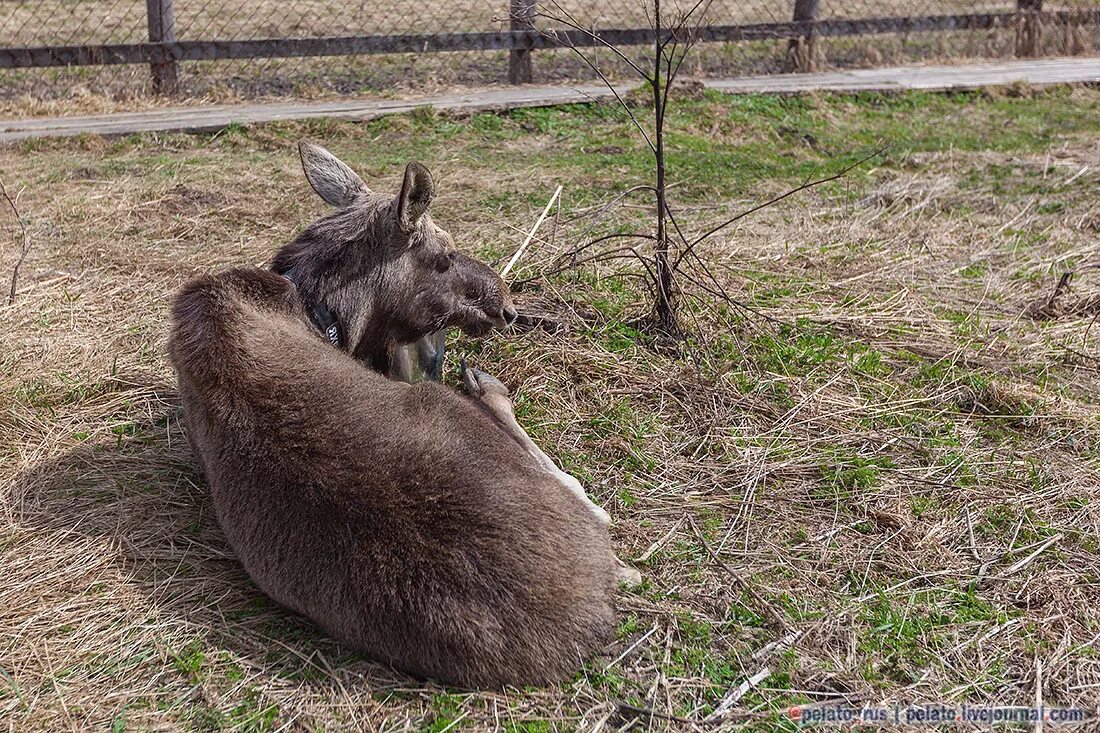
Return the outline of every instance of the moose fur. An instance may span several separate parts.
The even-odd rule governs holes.
[[[346,166],[318,145],[301,144],[305,172],[315,190],[338,210],[311,225],[274,259],[274,272],[244,267],[196,278],[184,286],[173,301],[170,355],[178,375],[186,433],[211,489],[218,521],[244,568],[260,588],[278,602],[312,619],[333,638],[416,676],[471,688],[544,683],[570,676],[608,637],[614,622],[612,600],[620,565],[613,554],[606,522],[516,431],[503,386],[480,371],[467,378],[470,397],[433,382],[408,384],[390,380],[370,367],[386,369],[387,353],[450,325],[480,335],[515,318],[506,289],[484,265],[452,252],[450,238],[427,213],[435,188],[424,166],[409,164],[398,196],[374,193]],[[324,302],[346,330],[346,352],[325,341],[310,321],[310,307]],[[297,287],[280,275],[293,271]]]

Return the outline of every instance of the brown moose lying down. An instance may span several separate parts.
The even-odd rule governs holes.
[[[452,325],[479,336],[516,318],[505,286],[491,269],[452,250],[452,240],[427,214],[435,187],[427,168],[411,163],[398,196],[372,192],[350,168],[319,146],[304,141],[299,148],[310,185],[337,211],[315,222],[275,256],[272,271],[244,267],[193,279],[174,299],[170,354],[178,376],[188,438],[211,488],[219,523],[249,575],[272,599],[312,619],[338,641],[412,674],[470,688],[543,683],[569,677],[604,643],[613,626],[612,600],[618,579],[638,576],[612,553],[606,513],[587,499],[576,480],[559,470],[516,423],[504,385],[481,371],[466,372],[467,397],[435,382],[403,383],[385,378],[395,350]]]

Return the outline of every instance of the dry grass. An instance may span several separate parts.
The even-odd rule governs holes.
[[[581,109],[533,111],[454,122],[422,115],[356,126],[339,123],[284,126],[227,134],[52,142],[0,150],[0,169],[28,224],[33,244],[17,302],[0,310],[0,459],[4,584],[0,591],[0,727],[14,731],[115,730],[613,730],[631,727],[631,705],[695,723],[640,719],[636,727],[714,729],[701,722],[730,689],[767,666],[770,673],[734,705],[725,728],[783,729],[777,709],[822,700],[1025,704],[1035,698],[1034,660],[1042,660],[1044,700],[1096,711],[1100,698],[1098,586],[1100,329],[1094,309],[1074,306],[1100,294],[1100,271],[1080,267],[1097,261],[1100,98],[1094,90],[1017,99],[955,98],[708,99],[685,103],[674,119],[683,155],[674,165],[685,227],[780,190],[804,174],[798,165],[831,160],[890,120],[900,149],[877,168],[750,218],[704,253],[721,286],[760,315],[746,315],[686,284],[685,319],[696,335],[681,359],[652,350],[627,324],[644,298],[621,262],[564,274],[519,293],[525,312],[544,315],[548,327],[458,347],[513,387],[521,422],[610,509],[621,556],[636,559],[647,583],[621,598],[621,638],[572,683],[546,690],[469,693],[422,685],[347,653],[258,593],[231,557],[185,443],[164,347],[167,295],[190,275],[230,264],[262,261],[321,208],[308,195],[291,147],[298,135],[320,137],[366,169],[370,182],[396,186],[399,161],[415,156],[431,162],[442,188],[436,215],[466,248],[491,256],[509,254],[558,181],[566,185],[563,219],[631,183],[638,149],[621,121]],[[580,236],[583,220],[560,226],[552,248],[546,226],[518,274],[531,276]],[[1042,319],[1028,315],[1071,268],[1079,272]],[[977,143],[931,137],[972,130]],[[0,272],[7,272],[14,244],[6,238]],[[612,219],[626,223],[645,212],[627,208]]]

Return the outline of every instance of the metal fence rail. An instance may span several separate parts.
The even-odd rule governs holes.
[[[68,85],[100,87],[107,92],[203,93],[203,83],[222,77],[247,97],[250,80],[259,94],[300,93],[302,80],[333,91],[377,88],[397,76],[414,83],[419,74],[444,82],[524,82],[585,75],[584,68],[566,59],[561,44],[600,49],[601,45],[644,46],[652,42],[645,2],[548,0],[548,10],[530,0],[497,0],[501,7],[469,0],[428,0],[423,3],[310,0],[288,3],[271,0],[0,0],[0,96],[38,92],[63,97]],[[709,6],[700,39],[705,42],[694,71],[699,74],[810,70],[829,65],[870,65],[893,60],[1087,53],[1096,45],[1100,19],[1100,0],[1006,0],[982,2],[959,0],[716,0]],[[552,16],[567,16],[599,36],[553,25]],[[112,80],[110,67],[135,65],[150,69],[143,77],[133,72]],[[40,86],[42,69],[52,72],[48,89]]]

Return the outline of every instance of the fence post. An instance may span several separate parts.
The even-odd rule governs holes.
[[[1037,14],[1043,11],[1043,0],[1017,0],[1016,46],[1015,50],[1016,56],[1021,57],[1037,56],[1041,54],[1042,36],[1042,23]]]
[[[812,28],[807,35],[792,38],[789,42],[787,54],[786,70],[790,72],[813,72],[816,67],[816,34]],[[793,18],[794,22],[808,21],[812,23],[818,19],[820,4],[820,0],[795,0]]]
[[[512,48],[509,53],[509,82],[513,84],[531,83],[532,79],[532,67],[531,50]],[[531,30],[534,26],[535,4],[536,0],[509,0],[510,6],[510,30],[515,31]]]
[[[147,0],[147,10],[149,38],[150,43],[171,43],[176,41],[173,4],[173,0]],[[150,64],[154,92],[158,94],[174,94],[178,87],[178,63],[172,57],[165,57],[165,60],[153,61]]]

